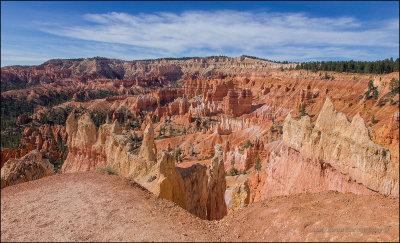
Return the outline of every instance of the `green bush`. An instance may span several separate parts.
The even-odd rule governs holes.
[[[372,124],[375,124],[379,122],[375,119],[375,115],[373,115],[371,121]]]
[[[368,84],[368,90],[365,94],[366,101],[367,100],[368,100],[372,98],[377,99],[378,97],[378,92],[377,87],[374,87],[373,82],[371,79]]]
[[[392,78],[389,84],[389,87],[392,92],[397,93],[399,92],[399,80],[400,79]]]
[[[230,172],[230,176],[233,176],[238,175],[238,171],[235,167],[234,169],[234,166],[232,166]]]
[[[254,167],[256,171],[260,171],[262,167],[261,165],[261,161],[259,157],[257,157]]]
[[[114,171],[111,167],[107,166],[108,167],[98,167],[98,169],[99,171],[108,173],[110,175],[117,175],[118,173]]]
[[[386,102],[383,98],[379,99],[377,106],[378,105],[380,107],[384,106]]]
[[[181,160],[180,156],[182,153],[181,149],[179,148],[181,147],[178,147],[175,152],[174,154],[174,158],[176,162],[182,162],[182,158]]]
[[[247,147],[253,146],[253,145],[250,140],[247,140],[246,145],[245,143],[244,148],[249,148]]]
[[[304,116],[307,115],[306,109],[306,105],[304,104],[299,104],[298,110],[300,115],[300,116]]]

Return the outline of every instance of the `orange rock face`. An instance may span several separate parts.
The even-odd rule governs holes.
[[[236,91],[232,90],[229,90],[226,96],[223,100],[223,107],[224,113],[230,116],[235,117],[240,116],[245,113],[250,113],[252,110],[252,95],[250,90],[243,90],[239,92],[239,95]]]
[[[22,135],[21,141],[24,146],[28,147],[32,147],[38,150],[44,150],[52,154],[53,158],[57,159],[63,156],[57,150],[57,143],[65,143],[67,140],[67,133],[65,127],[60,125],[56,125],[52,126],[48,125],[43,125],[38,128],[36,127],[26,127]]]
[[[399,176],[398,172],[399,164],[394,162],[391,157],[390,151],[376,144],[371,140],[368,129],[365,125],[364,120],[357,114],[350,123],[344,114],[336,112],[333,105],[327,98],[313,128],[312,128],[309,116],[304,116],[298,121],[293,120],[289,114],[285,121],[283,129],[283,139],[287,145],[298,151],[307,158],[313,159],[327,163],[335,169],[371,189],[386,195],[398,196],[399,192]]]
[[[289,195],[307,192],[313,193],[330,190],[337,191],[345,193],[350,192],[357,194],[374,194],[375,192],[362,185],[358,184],[357,180],[347,175],[343,174],[327,163],[320,161],[307,159],[297,151],[285,145],[281,142],[274,142],[270,146],[276,147],[269,154],[267,163],[263,163],[263,171],[259,173],[253,172],[249,185],[250,189],[250,202],[259,201],[271,197],[283,195]]]
[[[24,156],[30,152],[31,151],[35,149],[34,145],[28,144],[24,150],[23,148],[15,149],[1,148],[1,168],[10,158],[14,159],[18,159]]]

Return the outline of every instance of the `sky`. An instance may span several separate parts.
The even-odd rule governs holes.
[[[201,2],[177,1],[168,2],[112,1],[98,1],[22,2],[1,1],[1,66],[18,65],[38,65],[50,59],[61,58],[84,58],[97,56],[127,60],[147,59],[169,57],[200,57],[218,55],[233,57],[247,55],[279,61],[292,61],[296,62],[317,61],[356,60],[371,61],[399,57],[399,1],[316,2],[242,1]]]

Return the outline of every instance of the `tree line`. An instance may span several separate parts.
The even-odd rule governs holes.
[[[399,57],[394,62],[393,58],[388,59],[370,62],[364,61],[352,61],[354,60],[346,61],[333,61],[323,62],[325,61],[317,62],[313,62],[301,63],[297,65],[295,69],[298,70],[302,69],[314,71],[314,72],[319,71],[334,71],[338,72],[359,73],[364,73],[381,74],[395,72],[399,72]]]

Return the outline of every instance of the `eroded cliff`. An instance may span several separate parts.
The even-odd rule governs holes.
[[[365,125],[364,121],[357,113],[350,123],[344,114],[336,112],[333,105],[327,98],[318,117],[313,127],[309,116],[304,116],[298,121],[294,120],[289,113],[286,119],[283,128],[283,141],[290,147],[298,151],[307,158],[327,163],[343,174],[349,175],[351,179],[357,181],[370,189],[386,195],[399,195],[398,178],[399,178],[398,169],[398,163],[393,162],[391,155],[389,150],[374,143],[370,138],[368,129]]]
[[[226,186],[222,155],[220,147],[216,147],[216,154],[209,171],[205,165],[195,164],[187,168],[176,167],[171,154],[166,151],[162,151],[159,159],[157,159],[157,151],[154,141],[154,131],[152,123],[148,123],[143,133],[142,144],[138,150],[133,150],[128,133],[122,134],[122,129],[116,119],[111,125],[108,121],[97,129],[87,112],[78,118],[74,112],[67,119],[68,146],[69,152],[62,168],[62,173],[82,171],[92,171],[103,167],[110,167],[121,175],[131,178],[152,192],[161,197],[172,201],[201,218],[211,220],[223,218],[227,214],[224,198],[224,194]]]

